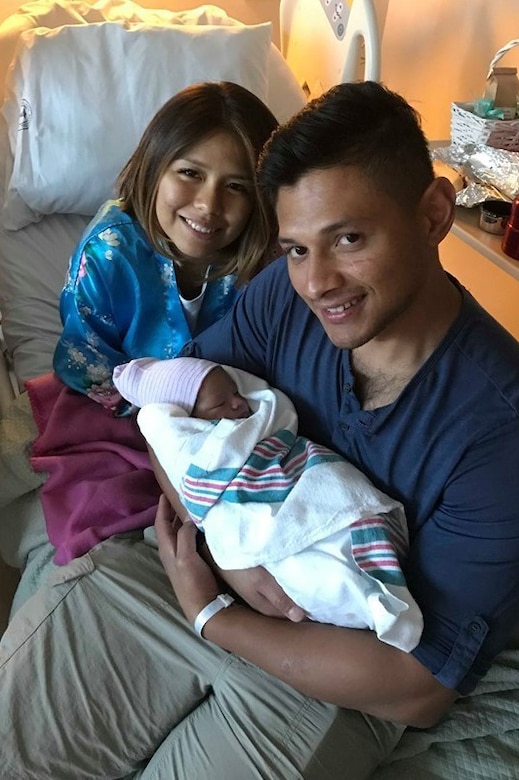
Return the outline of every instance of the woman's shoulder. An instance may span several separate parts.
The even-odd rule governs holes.
[[[74,290],[76,286],[83,278],[96,272],[104,276],[128,272],[133,277],[136,273],[141,277],[153,272],[156,264],[146,262],[147,257],[153,255],[153,249],[140,225],[129,214],[122,210],[120,201],[112,200],[103,204],[84,231],[70,258],[68,275],[65,288]]]
[[[109,200],[104,203],[87,226],[77,247],[74,254],[80,256],[86,252],[92,258],[97,256],[107,260],[114,260],[123,248],[125,258],[130,259],[135,252],[141,256],[145,251],[154,252],[152,247],[139,223],[128,213],[124,211],[120,200]]]
[[[124,211],[120,200],[107,200],[100,208],[87,226],[83,235],[83,241],[93,240],[97,239],[102,240],[110,240],[111,235],[115,233],[121,233],[124,235],[133,235],[136,233],[142,234],[142,229],[140,225],[128,212]]]

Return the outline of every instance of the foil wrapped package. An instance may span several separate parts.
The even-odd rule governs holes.
[[[441,160],[459,172],[465,178],[466,186],[456,194],[456,204],[469,207],[474,206],[490,198],[499,198],[512,201],[519,193],[519,153],[490,147],[483,144],[468,143],[434,148],[433,157]]]

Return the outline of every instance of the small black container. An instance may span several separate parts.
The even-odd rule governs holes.
[[[512,204],[508,201],[496,199],[490,199],[480,203],[480,219],[479,224],[480,228],[486,232],[501,236],[505,233],[505,229],[510,217]]]

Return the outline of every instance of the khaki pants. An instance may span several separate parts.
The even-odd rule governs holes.
[[[399,740],[403,728],[307,698],[253,666],[197,637],[182,615],[155,549],[139,539],[115,538],[99,545],[90,553],[54,571],[49,582],[18,610],[0,644],[0,779],[5,780],[84,780],[134,777],[140,780],[296,780],[357,780],[368,777]]]

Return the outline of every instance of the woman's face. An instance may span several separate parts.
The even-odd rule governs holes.
[[[162,229],[183,257],[211,261],[211,257],[235,241],[245,228],[254,204],[253,180],[246,152],[241,143],[229,133],[222,131],[210,136],[189,148],[182,157],[173,161],[160,181],[156,201],[156,215]]]

